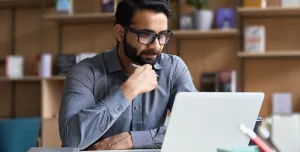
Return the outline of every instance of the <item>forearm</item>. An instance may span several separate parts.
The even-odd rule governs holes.
[[[63,142],[63,146],[73,147],[77,147],[83,149],[90,145],[103,135],[126,109],[130,104],[130,103],[125,97],[121,89],[117,89],[100,102],[87,108],[84,108],[79,111],[70,112],[70,111],[67,112],[63,110],[59,120],[60,126],[63,126],[63,128],[60,128],[61,136]],[[85,107],[85,105],[79,105],[80,103],[84,104],[84,101],[78,102],[79,100],[86,100],[80,96],[73,95],[66,99],[71,101],[72,99],[74,106]],[[74,101],[77,101],[75,105]]]
[[[165,126],[163,127],[162,127],[150,130],[140,131],[131,131],[130,134],[131,134],[134,147],[134,149],[160,149],[162,145],[167,127]]]

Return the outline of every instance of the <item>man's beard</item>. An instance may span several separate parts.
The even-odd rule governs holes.
[[[131,45],[126,42],[125,37],[123,41],[124,45],[124,51],[127,56],[128,57],[134,62],[139,64],[141,65],[148,64],[152,65],[156,64],[156,63],[158,60],[160,56],[160,53],[156,53],[158,52],[154,50],[145,50],[141,51],[140,55],[137,56],[136,54],[137,52],[136,48],[132,47]],[[149,58],[146,59],[141,56],[144,54],[148,54],[157,55],[155,59]]]

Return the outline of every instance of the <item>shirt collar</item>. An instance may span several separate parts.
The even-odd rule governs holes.
[[[122,65],[121,67],[120,61],[118,56],[118,52],[117,47],[115,47],[110,51],[108,52],[106,57],[105,60],[106,66],[108,70],[109,74],[110,73],[122,70]],[[162,69],[162,66],[158,63],[159,61],[153,66],[155,70],[159,70]]]

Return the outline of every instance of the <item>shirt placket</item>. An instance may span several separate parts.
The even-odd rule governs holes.
[[[139,131],[143,129],[142,126],[143,121],[142,118],[143,114],[142,113],[142,95],[139,95],[133,100],[132,107],[133,105],[132,110],[132,130],[135,131]]]

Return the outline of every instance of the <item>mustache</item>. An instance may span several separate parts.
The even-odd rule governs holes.
[[[151,50],[144,50],[142,51],[141,51],[140,55],[147,54],[156,55],[158,55],[162,52],[159,51]]]

